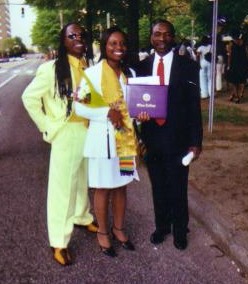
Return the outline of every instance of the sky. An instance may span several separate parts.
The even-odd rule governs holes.
[[[27,48],[30,48],[32,44],[31,35],[31,30],[36,18],[35,12],[34,9],[27,5],[21,5],[25,2],[22,0],[10,0],[9,3],[10,18],[11,28],[11,34],[12,38],[17,36],[21,38],[23,43],[25,44]],[[22,16],[22,8],[24,8],[24,16]],[[19,5],[16,4],[21,4]]]

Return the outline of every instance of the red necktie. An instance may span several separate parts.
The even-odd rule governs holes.
[[[165,84],[164,79],[164,67],[163,58],[161,57],[159,61],[158,67],[157,70],[157,74],[160,78],[160,85],[164,85]],[[160,126],[161,126],[165,123],[165,119],[156,119],[156,123]]]
[[[160,78],[160,85],[164,85],[164,67],[163,58],[161,57],[159,61],[159,63],[157,69],[157,74]]]

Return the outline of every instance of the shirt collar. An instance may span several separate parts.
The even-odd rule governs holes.
[[[168,61],[168,59],[172,59],[173,55],[173,51],[172,50],[163,56],[158,55],[155,51],[155,59],[153,59],[157,62],[159,62],[159,61],[162,56],[164,62],[167,58]]]
[[[79,59],[73,56],[68,54],[68,56],[69,64],[78,69],[82,69],[81,70],[86,68],[87,66],[86,62],[84,58],[81,58]]]

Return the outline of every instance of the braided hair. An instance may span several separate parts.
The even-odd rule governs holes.
[[[79,26],[79,24],[77,23],[72,22],[65,25],[60,32],[59,37],[59,45],[58,50],[57,57],[55,61],[55,93],[56,95],[56,90],[58,90],[60,98],[62,99],[67,98],[67,115],[68,117],[71,111],[72,98],[71,100],[72,86],[72,78],[67,54],[68,54],[65,44],[65,40],[67,28],[72,25],[76,25]]]

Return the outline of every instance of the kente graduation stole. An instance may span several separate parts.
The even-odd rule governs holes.
[[[126,103],[124,99],[122,89],[118,78],[116,74],[112,68],[108,64],[105,58],[102,62],[102,77],[101,84],[103,96],[104,101],[109,105],[117,103],[123,118],[123,127],[119,130],[115,130],[116,143],[117,147],[117,153],[120,160],[120,167],[121,175],[132,175],[134,171],[134,156],[138,155],[136,154],[136,141],[135,137],[134,130],[131,119],[128,112]],[[122,72],[121,75],[126,82],[125,76]]]

